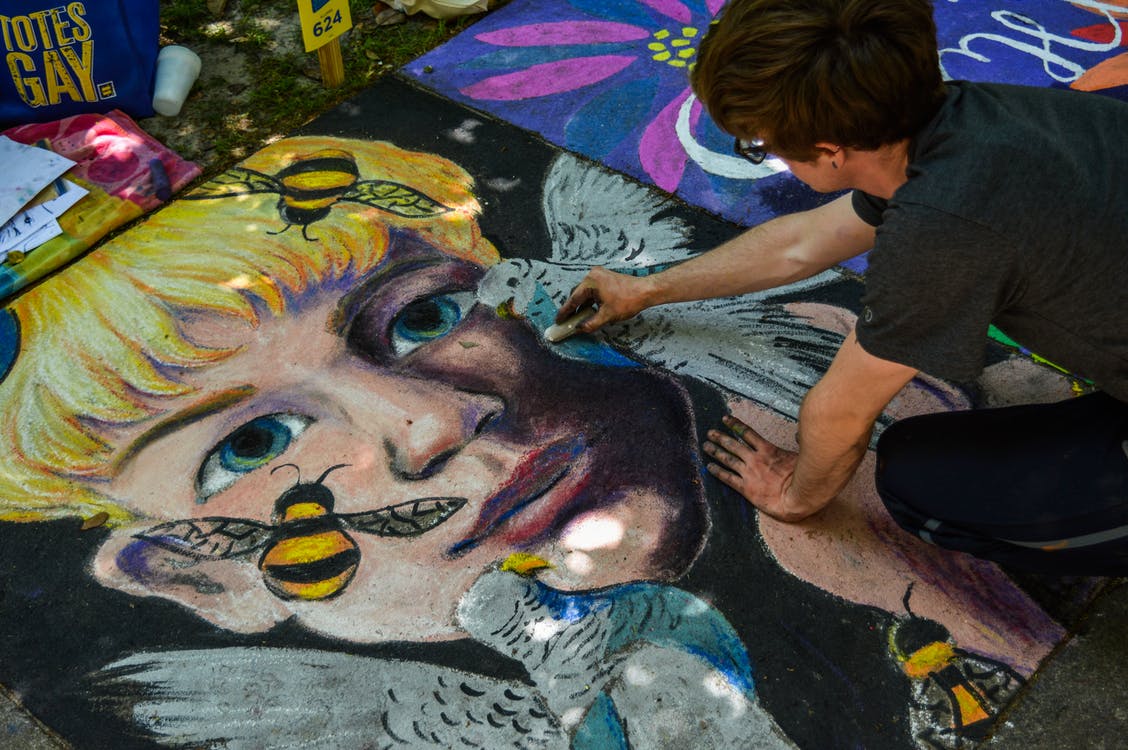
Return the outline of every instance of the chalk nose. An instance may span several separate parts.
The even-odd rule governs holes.
[[[435,475],[476,436],[485,431],[503,412],[501,399],[479,394],[455,393],[456,398],[430,402],[426,411],[411,418],[405,418],[402,427],[385,437],[384,444],[391,472],[397,479],[422,480]]]

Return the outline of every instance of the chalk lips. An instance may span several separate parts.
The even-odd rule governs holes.
[[[474,548],[505,522],[539,500],[564,479],[569,473],[576,459],[588,445],[582,435],[571,439],[553,443],[530,452],[521,460],[508,480],[494,495],[486,500],[474,525],[463,539],[450,547],[446,553],[451,557],[458,557]]]

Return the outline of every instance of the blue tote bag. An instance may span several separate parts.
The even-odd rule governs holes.
[[[0,43],[5,63],[0,70],[0,129],[25,123],[49,121],[87,112],[103,113],[117,108],[134,117],[152,116],[152,88],[159,43],[159,0],[3,0],[0,4]]]

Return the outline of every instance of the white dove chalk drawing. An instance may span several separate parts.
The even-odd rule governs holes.
[[[798,283],[759,293],[648,309],[635,318],[606,328],[597,335],[640,361],[714,384],[794,419],[803,396],[825,372],[843,339],[839,333],[812,326],[809,320],[788,313],[781,303],[799,293],[839,281],[840,273],[830,270]],[[655,193],[615,173],[565,154],[556,159],[544,185],[543,211],[552,249],[548,260],[512,258],[491,267],[478,288],[479,301],[494,306],[508,302],[516,313],[526,315],[540,330],[551,323],[556,310],[593,264],[636,275],[647,275],[690,257],[690,230],[679,218],[662,213],[668,206]],[[573,339],[560,346],[565,355],[590,357],[591,343]]]

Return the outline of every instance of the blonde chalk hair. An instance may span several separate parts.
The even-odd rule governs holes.
[[[252,172],[264,176],[260,188],[293,163],[327,153],[355,160],[359,181],[397,184],[442,206],[437,211],[396,211],[346,199],[331,203],[323,217],[297,227],[280,213],[279,193],[230,190],[217,196],[213,182],[170,205],[144,223],[120,235],[72,267],[19,296],[9,306],[20,327],[20,352],[0,389],[0,520],[33,521],[107,513],[111,523],[130,519],[128,510],[98,489],[107,482],[119,447],[112,442],[113,429],[149,421],[161,414],[160,399],[192,392],[175,373],[209,366],[236,351],[199,347],[182,335],[179,321],[189,314],[207,311],[257,326],[262,316],[283,317],[306,295],[331,284],[343,288],[376,268],[386,255],[391,229],[406,229],[450,255],[486,266],[498,262],[497,250],[481,234],[476,218],[480,210],[470,176],[455,164],[437,156],[403,150],[387,143],[301,136],[272,144],[217,180],[231,185]]]

